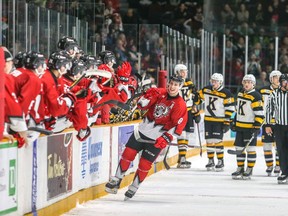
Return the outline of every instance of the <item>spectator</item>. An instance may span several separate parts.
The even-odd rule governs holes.
[[[246,8],[245,4],[243,3],[241,4],[240,5],[240,9],[241,10],[237,11],[237,19],[238,23],[248,22],[249,20],[249,12]]]
[[[268,80],[267,79],[267,73],[264,71],[263,70],[260,74],[260,76],[257,80],[256,78],[256,89],[258,90],[263,87],[265,86],[269,86],[270,84]]]
[[[256,56],[255,54],[251,54],[250,61],[248,63],[248,74],[252,74],[253,75],[257,78],[260,76],[261,68],[261,64],[260,66],[259,60]]]
[[[223,10],[221,12],[221,19],[223,24],[232,24],[234,20],[235,16],[235,14],[231,8],[229,4],[225,4]]]
[[[288,54],[287,54],[283,56],[283,61],[281,65],[280,66],[280,72],[283,74],[288,74]]]

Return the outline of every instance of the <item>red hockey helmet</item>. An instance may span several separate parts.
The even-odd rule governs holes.
[[[136,78],[132,75],[132,76],[129,77],[128,87],[130,91],[134,94],[134,93],[138,87],[138,82]]]

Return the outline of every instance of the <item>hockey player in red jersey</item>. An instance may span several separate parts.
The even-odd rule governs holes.
[[[23,61],[25,67],[18,67],[17,70],[12,71],[11,73],[15,79],[15,90],[17,98],[24,112],[25,116],[27,116],[28,112],[31,107],[32,103],[35,103],[36,96],[40,94],[41,88],[41,81],[39,76],[43,74],[46,69],[46,65],[44,55],[38,52],[30,51],[26,55]],[[33,86],[33,88],[30,87]]]
[[[53,118],[61,116],[66,115],[75,102],[77,98],[72,92],[68,91],[64,92],[64,86],[60,79],[58,78],[67,73],[67,70],[71,68],[71,58],[61,51],[53,52],[49,57],[48,62],[49,71],[48,69],[41,78],[43,85],[43,91],[42,98],[40,102],[40,106],[38,112],[41,119],[44,119],[44,117],[51,117],[50,121],[46,125],[47,129],[53,129],[50,128]]]
[[[27,126],[24,118],[24,114],[22,109],[19,103],[18,102],[15,92],[15,87],[14,78],[9,74],[12,70],[13,64],[13,57],[11,53],[5,47],[1,47],[4,51],[5,64],[4,69],[4,81],[5,85],[4,90],[5,90],[4,111],[4,118],[5,124],[4,137],[10,138],[9,137],[7,128],[8,126],[10,130],[9,132],[10,134],[12,129],[13,133],[13,136],[17,139],[18,143],[18,147],[21,148],[24,144],[28,144],[27,135]]]
[[[88,93],[90,96],[91,92],[89,88],[88,89],[90,81],[86,79],[82,79],[80,83],[71,90],[76,95],[77,99],[77,100],[74,104],[73,108],[68,112],[67,119],[68,119],[72,122],[75,129],[78,133],[76,136],[79,141],[83,141],[87,139],[91,132],[90,128],[88,126],[88,119],[86,115],[87,111],[87,99]],[[73,84],[76,80],[80,78],[83,73],[85,73],[86,69],[85,63],[82,60],[74,59],[72,63],[72,66],[70,70],[60,78],[63,82],[64,84],[67,88]]]
[[[183,82],[182,78],[176,76],[171,78],[167,89],[155,88],[149,88],[143,96],[138,99],[138,108],[148,111],[143,121],[130,137],[120,160],[115,176],[111,177],[110,181],[106,184],[106,192],[116,194],[123,178],[131,163],[139,152],[142,151],[140,161],[132,183],[125,194],[125,199],[132,198],[135,194],[141,183],[143,182],[152,166],[153,162],[155,161],[162,149],[163,149],[173,140],[174,136],[180,136],[187,122],[187,111],[186,104],[182,97],[178,95]],[[143,140],[154,142],[154,144],[144,142]]]

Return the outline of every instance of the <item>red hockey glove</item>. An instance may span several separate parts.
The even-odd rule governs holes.
[[[169,143],[173,140],[173,136],[167,132],[166,132],[161,135],[163,136],[158,137],[156,140],[156,141],[154,145],[155,147],[160,149],[164,149],[167,145]]]
[[[159,93],[158,89],[156,88],[151,88],[147,90],[143,96],[147,99],[150,99],[157,96]]]
[[[19,135],[21,134],[17,133],[14,133],[13,136],[17,141],[18,145],[18,148],[22,148],[26,143],[24,138]]]

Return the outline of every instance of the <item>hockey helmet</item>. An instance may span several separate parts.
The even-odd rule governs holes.
[[[242,84],[244,81],[251,81],[253,84],[254,86],[256,84],[256,80],[255,76],[251,74],[248,74],[244,76],[242,80]]]
[[[170,78],[169,82],[174,81],[179,83],[179,85],[183,85],[184,80],[183,79],[181,76],[175,75],[171,77]]]
[[[63,36],[58,42],[57,47],[62,50],[67,50],[65,51],[73,50],[77,52],[78,52],[78,44],[76,39],[72,37],[67,36]]]
[[[104,64],[108,64],[110,62],[114,64],[116,64],[116,59],[114,53],[110,51],[106,50],[99,53],[99,58],[102,62]]]
[[[24,64],[25,68],[34,70],[38,68],[41,65],[43,65],[43,68],[46,69],[46,64],[44,55],[38,52],[33,51],[29,51],[27,54],[25,59],[24,60]]]
[[[281,72],[277,70],[274,70],[270,73],[269,78],[270,82],[272,83],[273,80],[272,80],[274,76],[279,76],[280,77],[282,73]]]
[[[75,59],[72,61],[72,65],[70,69],[70,70],[67,71],[68,75],[71,76],[75,76],[80,73],[82,75],[83,73],[86,69],[85,63],[81,60]]]
[[[213,73],[210,79],[211,81],[214,80],[219,82],[221,86],[223,83],[224,79],[222,74],[218,73],[214,73],[214,75]]]
[[[180,71],[182,70],[187,71],[188,70],[186,65],[182,64],[177,64],[174,69],[174,74],[176,75],[180,75]]]
[[[91,55],[84,55],[79,58],[84,62],[86,67],[88,68],[86,69],[92,69],[90,68],[96,69],[100,64],[98,63],[100,63],[95,56]]]
[[[62,51],[57,51],[52,53],[51,53],[48,60],[48,65],[49,69],[59,70],[63,65],[68,71],[71,67],[71,62],[72,60],[70,56],[66,53]]]
[[[20,68],[24,66],[24,61],[27,55],[27,52],[23,51],[19,51],[15,56],[13,60],[13,62],[16,68]]]

